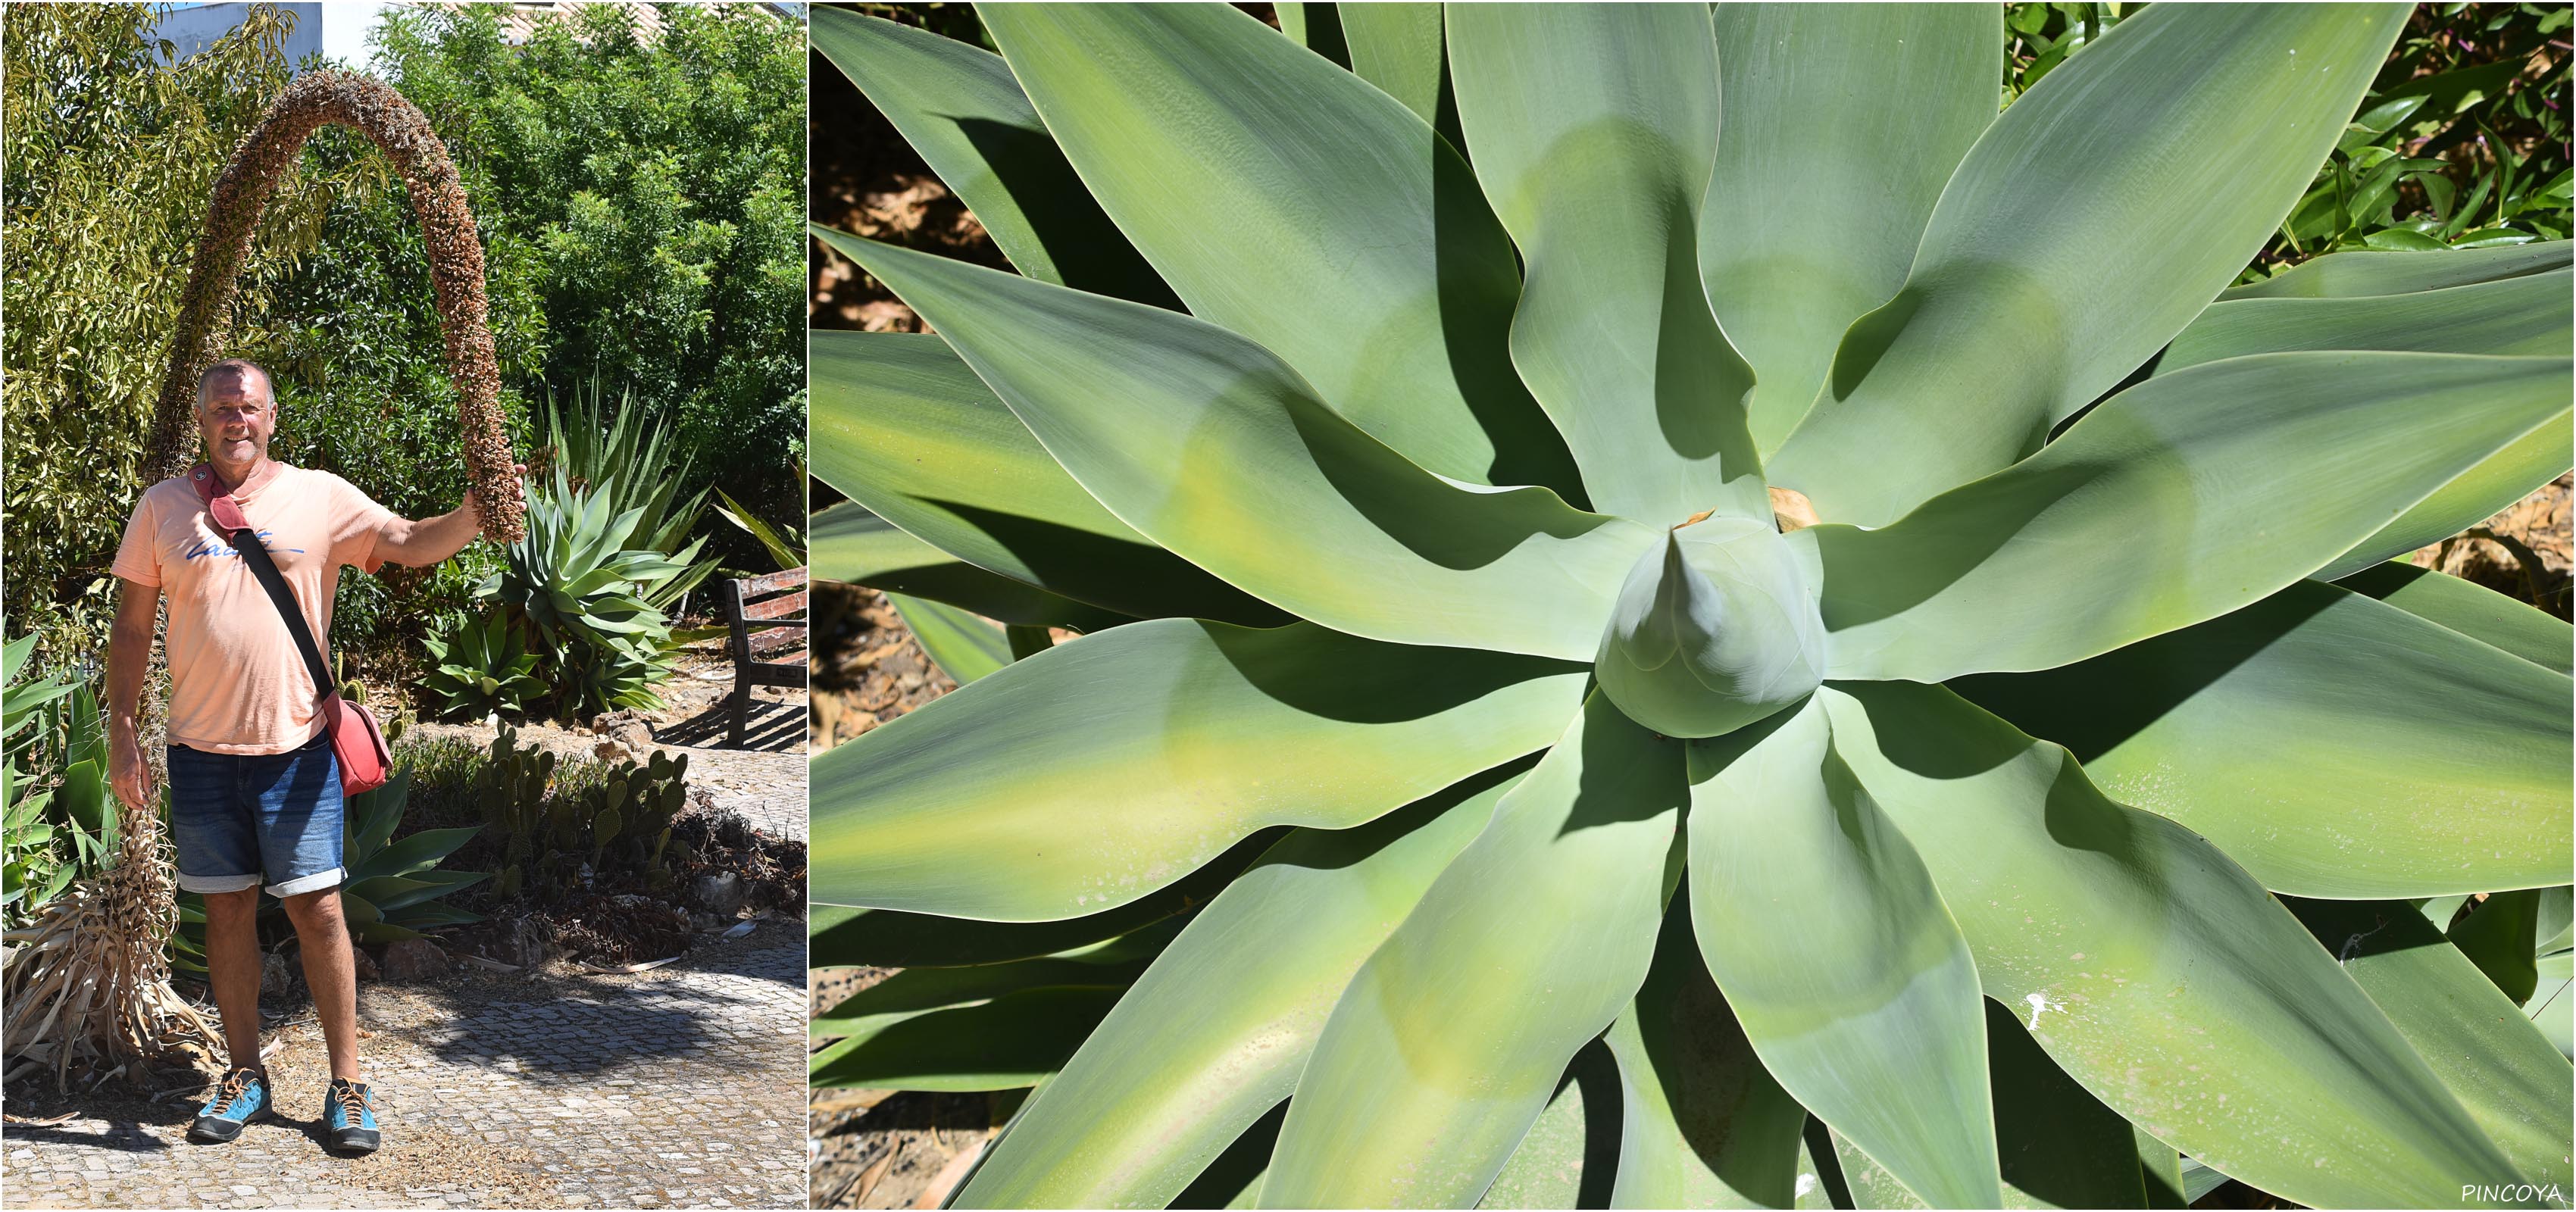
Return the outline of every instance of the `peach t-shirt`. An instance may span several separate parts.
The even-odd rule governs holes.
[[[165,643],[173,685],[168,728],[169,741],[216,754],[272,754],[292,750],[313,739],[323,728],[318,694],[291,634],[250,567],[214,525],[185,475],[156,483],[138,502],[112,566],[116,577],[159,589],[169,601]],[[234,493],[245,520],[259,536],[300,605],[327,663],[333,596],[342,564],[372,573],[380,562],[374,550],[379,530],[394,514],[336,475],[273,463]]]

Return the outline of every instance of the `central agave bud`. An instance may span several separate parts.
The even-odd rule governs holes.
[[[1601,690],[1631,719],[1668,737],[1708,737],[1738,729],[1795,702],[1818,687],[1824,667],[1824,628],[1806,576],[1791,546],[1769,525],[1744,518],[1689,521],[1669,532],[1664,543],[1641,556],[1627,577],[1595,661]]]

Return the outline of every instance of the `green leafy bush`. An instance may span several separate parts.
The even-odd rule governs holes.
[[[373,68],[424,110],[456,159],[482,226],[494,332],[509,402],[528,415],[547,384],[603,380],[629,385],[640,418],[667,429],[689,467],[683,497],[715,484],[773,505],[795,499],[803,430],[802,286],[803,44],[795,24],[757,6],[662,9],[658,36],[639,39],[620,5],[591,5],[538,24],[524,45],[505,44],[500,12],[484,6],[389,9],[372,35]],[[436,413],[448,397],[417,235],[398,196],[335,203],[325,222],[327,249],[282,287],[275,310],[295,319],[270,346],[274,358],[317,374],[314,439],[381,476],[350,479],[451,508],[460,483],[452,437],[424,431],[402,449],[384,449],[371,437],[414,410]]]
[[[815,520],[817,572],[1083,635],[1007,665],[814,760],[815,962],[922,969],[817,1058],[818,1081],[950,1091],[1039,1086],[954,1200],[960,1206],[1463,1206],[1901,1204],[2179,1205],[2183,1157],[2308,1206],[2456,1203],[2468,1183],[2570,1185],[2571,1071],[2519,999],[2426,924],[2411,900],[2572,880],[2568,627],[2475,586],[2387,561],[2490,514],[2569,467],[2569,245],[2339,254],[2230,290],[2309,188],[2409,18],[2405,6],[2151,6],[2088,38],[1997,115],[2004,12],[1972,6],[1342,6],[1348,69],[1226,6],[993,5],[979,11],[1002,56],[857,14],[817,11],[814,38],[982,220],[1019,275],[818,231],[912,306],[938,335],[815,333],[815,473],[853,502]]]
[[[29,659],[38,637],[22,635],[0,650],[0,781],[0,824],[5,824],[5,891],[0,891],[0,904],[12,929],[25,924],[75,880],[103,868],[118,849],[117,826],[106,770],[104,728],[96,700],[84,682],[56,674],[36,675]]]
[[[531,702],[547,694],[547,684],[535,675],[539,656],[527,650],[522,634],[497,610],[479,622],[461,612],[449,615],[440,632],[424,642],[432,665],[424,680],[424,688],[437,699],[439,714],[451,718],[479,719],[493,714],[524,715]]]

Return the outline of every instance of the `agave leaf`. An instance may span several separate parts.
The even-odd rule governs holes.
[[[1981,1003],[1993,1057],[1990,1072],[2004,1187],[1998,1208],[2132,1208],[2149,1206],[2138,1161],[2140,1149],[2152,1148],[2178,1163],[2178,1154],[2138,1132],[2055,1065],[2007,1009],[1989,999]],[[1840,1133],[1832,1141],[1856,1208],[1911,1209],[1929,1207]]]
[[[1094,196],[1198,317],[1270,348],[1342,416],[1427,469],[1471,483],[1574,485],[1562,445],[1512,373],[1504,342],[1519,284],[1510,246],[1454,150],[1402,103],[1224,5],[1029,5],[979,9],[1029,96]],[[1350,238],[1366,232],[1365,254]]]
[[[2562,240],[2478,249],[2457,249],[2431,256],[2400,252],[2350,251],[2318,257],[2268,279],[2223,291],[2218,298],[2222,302],[2255,298],[2350,298],[2427,291],[2568,268],[2575,244]]]
[[[1002,964],[1075,950],[1147,930],[1203,906],[1288,831],[1276,828],[1258,833],[1171,885],[1114,909],[1077,918],[1035,923],[999,923],[815,903],[809,908],[809,965],[814,968],[865,966],[906,968]]]
[[[353,797],[343,805],[347,823],[357,827],[350,831],[345,857],[359,861],[373,857],[382,850],[399,824],[406,808],[412,776],[411,766],[407,761],[390,775],[385,784],[373,791]]]
[[[814,1054],[809,1064],[809,1083],[815,1087],[857,1087],[949,1091],[999,1090],[1030,1086],[1056,1071],[1118,999],[1120,989],[1079,986],[1026,988],[983,1003],[934,1011],[905,1019],[866,1036],[852,1037]]]
[[[2004,42],[1999,6],[1959,5],[1726,4],[1714,8],[1723,122],[1698,235],[1701,274],[1718,321],[1756,373],[1747,422],[1760,453],[1774,452],[1820,394],[1837,345],[1852,321],[1898,294],[1942,189],[1978,134],[1994,121]]]
[[[2302,582],[2250,608],[2068,667],[2046,672],[1961,679],[1955,686],[1966,697],[2029,732],[2068,746],[2105,794],[2180,822],[2217,843],[2269,889],[2324,898],[2415,896],[2561,883],[2570,879],[2571,790],[2570,679],[2389,605],[2323,582]]]
[[[2372,536],[2314,574],[2319,579],[2337,579],[2390,558],[2406,554],[2477,525],[2568,470],[2571,465],[2570,435],[2564,425],[2542,426],[2441,488]]]
[[[1010,663],[1014,660],[1003,628],[962,609],[922,599],[890,594],[888,599],[934,664],[961,687]]]
[[[2568,1125],[2576,1116],[2576,1083],[2567,1060],[2488,978],[2423,917],[2403,902],[2291,900],[2287,904],[2414,1047],[2526,1179],[2566,1190],[2576,1182],[2569,1160]]]
[[[491,878],[491,873],[437,870],[421,870],[397,878],[414,886],[375,899],[379,908],[389,915],[403,917],[406,924],[418,924],[418,914],[398,912],[428,908],[427,902],[466,889]],[[470,915],[462,920],[480,920]]]
[[[1577,659],[1590,658],[1620,577],[1653,535],[1634,523],[1575,511],[1544,487],[1485,491],[1427,473],[1320,403],[1304,380],[1261,347],[1200,321],[881,244],[853,241],[847,250],[929,320],[1074,477],[1124,522],[1181,556],[1275,605],[1338,630],[1399,643],[1452,644]]]
[[[1770,504],[1743,415],[1753,373],[1719,330],[1699,280],[1698,225],[1719,130],[1718,62],[1707,9],[1694,5],[1466,5],[1448,7],[1448,34],[1459,112],[1477,178],[1522,252],[1528,275],[1510,331],[1512,361],[1571,449],[1595,509],[1669,527],[1704,512],[1769,520]]]
[[[348,872],[352,881],[383,875],[407,875],[426,871],[469,841],[482,830],[480,825],[471,827],[423,830],[393,842],[376,852],[357,861]]]
[[[2030,89],[1986,129],[1944,189],[1901,293],[1854,324],[1840,345],[1824,395],[1773,459],[1773,480],[1805,492],[1823,519],[1881,527],[1940,493],[2005,467],[2041,446],[2051,426],[2119,382],[2183,328],[2246,265],[2305,191],[2412,8],[2400,5],[2150,7],[2120,22]]]
[[[1622,1094],[1615,1059],[1598,1040],[1586,1043],[1567,1064],[1544,1110],[1532,1123],[1475,1206],[1483,1210],[1601,1208],[1615,1177],[1622,1109]]]
[[[2452,945],[2486,975],[2487,979],[2517,1006],[2532,999],[2538,982],[2535,947],[2539,892],[2536,888],[2494,893],[2470,906],[2467,914],[2449,927],[2447,935]]]
[[[2175,338],[2155,362],[2153,373],[2160,375],[2223,358],[2291,350],[2374,350],[2567,357],[2571,350],[2571,288],[2576,286],[2576,271],[2561,269],[2445,289],[2353,298],[2251,298],[2213,303]]]
[[[980,569],[904,532],[856,502],[842,502],[814,515],[811,536],[812,575],[946,603],[1010,624],[1064,626],[1086,633],[1129,621],[1129,617],[1053,594],[1029,584]]]
[[[1304,47],[1344,68],[1348,67],[1347,47],[1341,33],[1339,4],[1325,2],[1302,2],[1298,0],[1282,0],[1274,6],[1281,33],[1298,45]]]
[[[2141,1130],[2131,1129],[2139,1157],[2144,1193],[2144,1207],[2179,1209],[2188,1208],[2193,1201],[2185,1182],[2181,1155],[2175,1149]]]
[[[1035,1097],[958,1197],[963,1207],[1167,1207],[1240,1133],[1291,1094],[1327,1016],[1354,974],[1461,848],[1483,828],[1518,773],[1508,768],[1479,776],[1358,829],[1293,831],[1201,911],[1046,1089]]]
[[[1679,744],[1650,735],[1596,694],[1554,747],[1501,802],[1491,823],[1439,877],[1339,999],[1299,1083],[1261,1196],[1264,1207],[1461,1206],[1482,1196],[1551,1098],[1568,1063],[1632,998],[1648,970],[1666,897],[1680,875],[1676,828],[1687,795]]]
[[[2105,800],[2062,748],[2031,739],[1940,687],[1891,682],[1838,684],[1826,691],[1838,752],[1919,851],[1968,941],[1986,994],[2029,1017],[2024,1025],[2057,1064],[2138,1127],[2264,1190],[2310,1206],[2455,1204],[2463,1184],[2511,1182],[2514,1169],[2380,1011],[2283,908],[2219,850],[2176,823]]]
[[[1074,988],[1127,989],[1177,931],[1164,923],[1119,939],[1058,954],[1007,963],[964,967],[915,968],[900,971],[841,1000],[809,1021],[809,1037],[818,1040],[869,1036],[897,1022],[938,1010],[985,1003],[1021,990],[1037,988]]]
[[[1745,1038],[1737,1017],[1711,979],[1693,938],[1687,893],[1669,905],[1648,977],[1605,1038],[1618,1063],[1622,1096],[1619,1156],[1610,1207],[1646,1209],[1788,1207],[1798,1193],[1800,1136],[1808,1114],[1770,1075]]]
[[[1346,637],[1306,623],[1266,632],[1183,619],[1132,624],[1039,653],[821,755],[813,761],[814,900],[996,920],[1042,921],[1096,912],[1151,893],[1258,829],[1275,823],[1337,828],[1360,824],[1475,772],[1544,747],[1576,709],[1585,675],[1576,665],[1457,649],[1408,648]],[[1105,701],[1100,686],[1125,688]]]
[[[2355,297],[2253,297],[2215,303],[2194,320],[2157,359],[2152,373],[2164,374],[2220,358],[2295,349],[2388,350],[2569,356],[2571,272],[2563,268],[2438,289]],[[2568,468],[2572,458],[2564,427],[2542,427],[2458,477],[2314,575],[2334,579],[2465,530],[2505,508]]]
[[[1442,5],[1435,3],[1388,3],[1347,4],[1337,8],[1354,73],[1393,97],[1455,143],[1455,114],[1447,110]]]
[[[1824,703],[1812,695],[1804,705],[1734,733],[1690,746],[1689,882],[1696,944],[1763,1064],[1800,1103],[1886,1166],[1909,1190],[1938,1206],[1995,1207],[2001,1199],[1979,980],[1966,944],[1914,849],[1835,755]]]
[[[968,208],[1018,270],[1029,277],[1160,306],[1176,306],[1177,300],[1084,189],[1001,57],[965,42],[856,12],[818,7],[813,12],[811,44],[857,85]]]
[[[1789,537],[1818,544],[1834,677],[1938,680],[1970,672],[2053,668],[2222,614],[2270,595],[2343,552],[2445,483],[2531,431],[2566,418],[2570,398],[2566,360],[2411,353],[2294,353],[2235,358],[2152,379],[2107,400],[2036,457],[1935,499],[1894,525],[1872,531],[1832,524],[1799,531]]]
[[[2337,584],[2491,645],[2563,675],[2571,673],[2571,631],[2569,623],[2460,578],[2399,562],[2377,564]]]
[[[1143,617],[1180,615],[1264,626],[1291,621],[1282,613],[1159,548],[1111,515],[1060,467],[1025,427],[938,336],[817,332],[812,339],[814,475],[898,526],[983,569],[1113,611]],[[848,237],[829,234],[836,247]]]

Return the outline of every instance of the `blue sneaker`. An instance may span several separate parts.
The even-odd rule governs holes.
[[[228,1142],[237,1138],[247,1123],[274,1114],[264,1072],[241,1067],[227,1074],[215,1092],[200,1110],[188,1133],[191,1139],[203,1142]]]
[[[327,1091],[323,1120],[328,1142],[332,1148],[348,1152],[363,1153],[375,1151],[382,1144],[379,1124],[373,1114],[372,1088],[366,1084],[333,1078]]]

